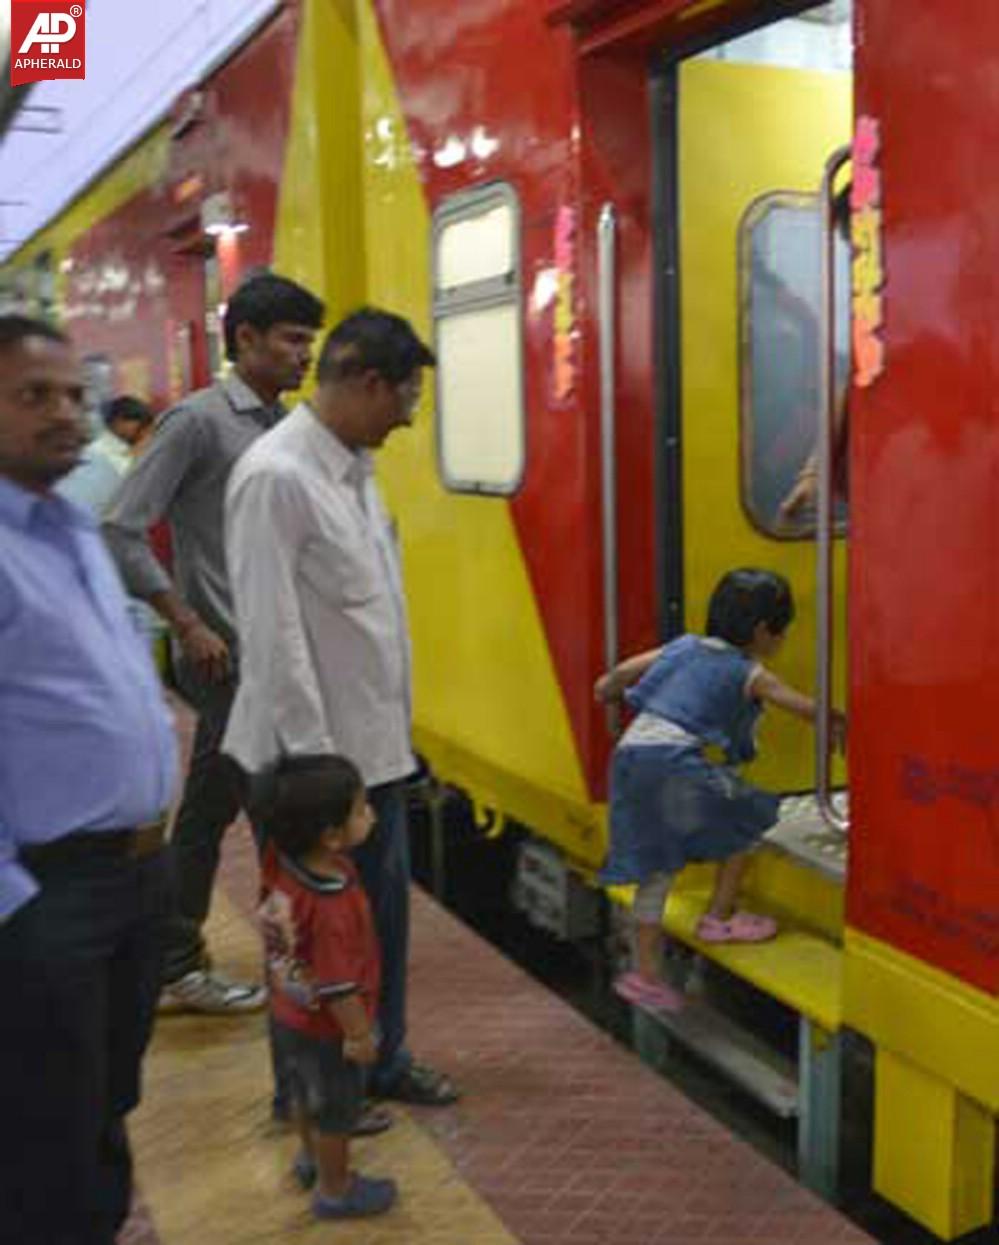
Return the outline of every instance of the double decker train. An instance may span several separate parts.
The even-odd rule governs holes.
[[[849,765],[841,772],[798,726],[767,722],[754,779],[788,795],[786,815],[758,854],[749,883],[755,899],[785,917],[789,931],[770,948],[722,955],[722,966],[801,1016],[799,1149],[806,1179],[834,1193],[843,1033],[861,1033],[875,1051],[872,1184],[880,1194],[945,1240],[994,1225],[999,1079],[999,349],[996,345],[999,181],[991,177],[999,8],[972,0],[462,0],[286,0],[0,270],[6,299],[59,316],[89,360],[95,382],[166,405],[221,370],[220,308],[246,272],[265,265],[310,285],[337,316],[365,302],[401,312],[434,340],[439,359],[434,396],[380,457],[379,472],[400,532],[415,648],[415,743],[436,778],[523,834],[518,900],[538,921],[571,935],[574,895],[591,889],[606,846],[606,772],[614,727],[591,694],[595,677],[615,659],[701,625],[711,585],[732,565],[770,565],[793,582],[799,616],[779,664],[782,675],[850,707]],[[849,417],[849,517],[824,492],[817,523],[780,524],[778,508],[845,391]],[[693,870],[667,909],[667,926],[680,938],[701,881]],[[850,178],[851,241],[836,241],[830,202]]]

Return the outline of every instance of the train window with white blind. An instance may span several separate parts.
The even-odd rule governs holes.
[[[437,448],[439,469],[446,487],[454,491],[499,495],[513,494],[522,482],[525,464],[525,417],[520,258],[520,211],[516,194],[508,184],[497,183],[448,198],[435,212],[433,234],[433,262],[436,371]]]

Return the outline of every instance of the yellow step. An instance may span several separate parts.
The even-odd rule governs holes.
[[[838,1030],[842,1023],[842,952],[838,946],[812,932],[784,923],[776,939],[761,944],[718,944],[701,942],[695,935],[696,924],[707,907],[709,891],[676,889],[667,900],[664,924],[669,934],[692,947],[707,958],[831,1032]]]

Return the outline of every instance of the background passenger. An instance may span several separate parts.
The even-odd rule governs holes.
[[[222,835],[240,810],[240,797],[234,774],[219,752],[238,678],[238,651],[224,551],[223,512],[225,490],[233,464],[254,440],[284,416],[279,394],[302,385],[310,363],[312,343],[324,315],[323,304],[304,288],[278,275],[260,275],[233,293],[225,315],[226,352],[234,367],[229,377],[191,395],[160,418],[152,439],[116,497],[105,521],[105,534],[130,593],[149,601],[170,627],[175,649],[174,669],[180,691],[199,715],[191,762],[169,849],[175,880],[175,909],[168,929],[164,967],[165,1003],[200,1011],[228,1013],[259,1009],[265,1001],[260,987],[233,983],[211,970],[202,935],[218,865]],[[148,530],[165,516],[172,536],[174,583],[149,546]]]
[[[756,754],[755,729],[765,701],[808,721],[815,721],[815,700],[786,685],[761,663],[778,653],[795,612],[790,587],[783,577],[767,570],[741,569],[725,574],[710,598],[705,637],[687,634],[662,647],[627,659],[596,682],[595,695],[605,702],[623,695],[639,712],[615,748],[611,771],[609,856],[600,877],[605,884],[637,884],[633,915],[635,935],[633,968],[615,981],[614,989],[628,1001],[655,1009],[678,1010],[683,999],[662,976],[663,910],[672,877],[691,861],[721,861],[709,907],[696,928],[697,937],[706,942],[759,942],[775,936],[778,924],[770,917],[736,909],[736,897],[754,844],[778,819],[778,798],[740,779],[730,767],[751,761]],[[707,759],[706,747],[723,749],[726,765]],[[837,713],[836,736],[842,741],[846,721]]]
[[[105,514],[122,480],[134,464],[137,451],[152,429],[154,416],[147,404],[132,396],[121,396],[109,402],[104,412],[105,428],[85,449],[81,463],[56,487],[59,493],[87,509],[100,521]]]
[[[131,469],[144,442],[152,431],[154,417],[149,405],[134,397],[122,395],[108,403],[104,411],[105,430],[88,445],[78,466],[55,487],[57,492],[90,512],[98,523],[103,519],[124,478]],[[163,632],[163,625],[156,613],[143,601],[131,597],[129,611],[135,623],[151,645]]]

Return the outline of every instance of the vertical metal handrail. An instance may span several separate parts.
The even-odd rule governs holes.
[[[616,461],[616,358],[617,336],[617,218],[613,203],[607,202],[601,207],[597,229],[601,455],[603,580],[604,610],[605,660],[607,670],[612,670],[619,660],[618,568]],[[608,729],[615,736],[620,732],[620,710],[616,703],[607,708]]]
[[[831,729],[834,621],[833,617],[834,585],[834,504],[832,480],[833,433],[837,407],[835,249],[834,188],[837,174],[851,159],[851,148],[843,147],[834,152],[826,164],[820,198],[822,217],[822,339],[820,351],[820,388],[821,400],[817,457],[818,476],[816,533],[817,577],[816,606],[817,619],[816,640],[816,797],[821,816],[831,828],[846,834],[850,821],[835,809],[831,796]]]

